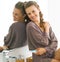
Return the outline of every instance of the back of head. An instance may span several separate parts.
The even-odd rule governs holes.
[[[19,2],[16,3],[15,8],[19,9],[19,11],[20,9],[23,15],[25,14],[24,7],[24,3],[19,1]]]

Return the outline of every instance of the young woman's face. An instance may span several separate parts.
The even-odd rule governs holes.
[[[13,20],[16,21],[22,21],[23,19],[23,15],[20,9],[14,8],[13,13]]]
[[[33,5],[31,5],[31,6],[25,9],[25,10],[27,14],[31,21],[32,20],[34,22],[40,21],[40,15],[39,14],[40,10],[36,7]]]

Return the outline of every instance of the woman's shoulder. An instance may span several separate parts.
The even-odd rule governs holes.
[[[18,22],[14,22],[10,25],[10,29],[11,27],[13,29],[17,23]]]
[[[27,28],[30,29],[36,29],[37,27],[37,26],[34,22],[30,22],[27,24]]]
[[[48,21],[44,21],[43,24],[44,25],[50,26],[50,23]]]
[[[34,26],[34,22],[30,22],[26,25],[29,26]]]

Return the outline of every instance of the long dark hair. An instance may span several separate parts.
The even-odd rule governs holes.
[[[24,7],[25,9],[31,6],[32,5],[33,5],[37,8],[39,9],[39,4],[38,6],[37,2],[33,1],[29,1],[24,3]],[[43,26],[44,21],[43,23],[44,18],[43,20],[43,15],[41,11],[41,9],[39,15],[40,13],[40,25],[44,30],[44,24]],[[26,16],[27,22],[27,23],[31,21],[28,16]]]

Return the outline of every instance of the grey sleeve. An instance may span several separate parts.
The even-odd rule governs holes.
[[[12,36],[13,31],[12,30],[12,26],[10,26],[8,33],[4,38],[4,45],[9,47],[12,41],[12,40],[13,34]]]
[[[48,53],[50,53],[50,54],[56,50],[58,42],[56,37],[53,31],[52,30],[51,26],[50,28],[50,34],[49,32],[50,39],[49,40],[51,41],[49,46],[47,47],[45,47]]]
[[[31,40],[38,43],[39,44],[44,45],[42,46],[47,46],[49,44],[48,37],[46,33],[45,32],[43,37],[41,34],[42,33],[38,31],[40,30],[37,30],[35,27],[31,26],[30,26],[26,29],[29,31],[27,31],[30,38],[30,40]],[[31,41],[31,43],[32,43],[32,42]]]

